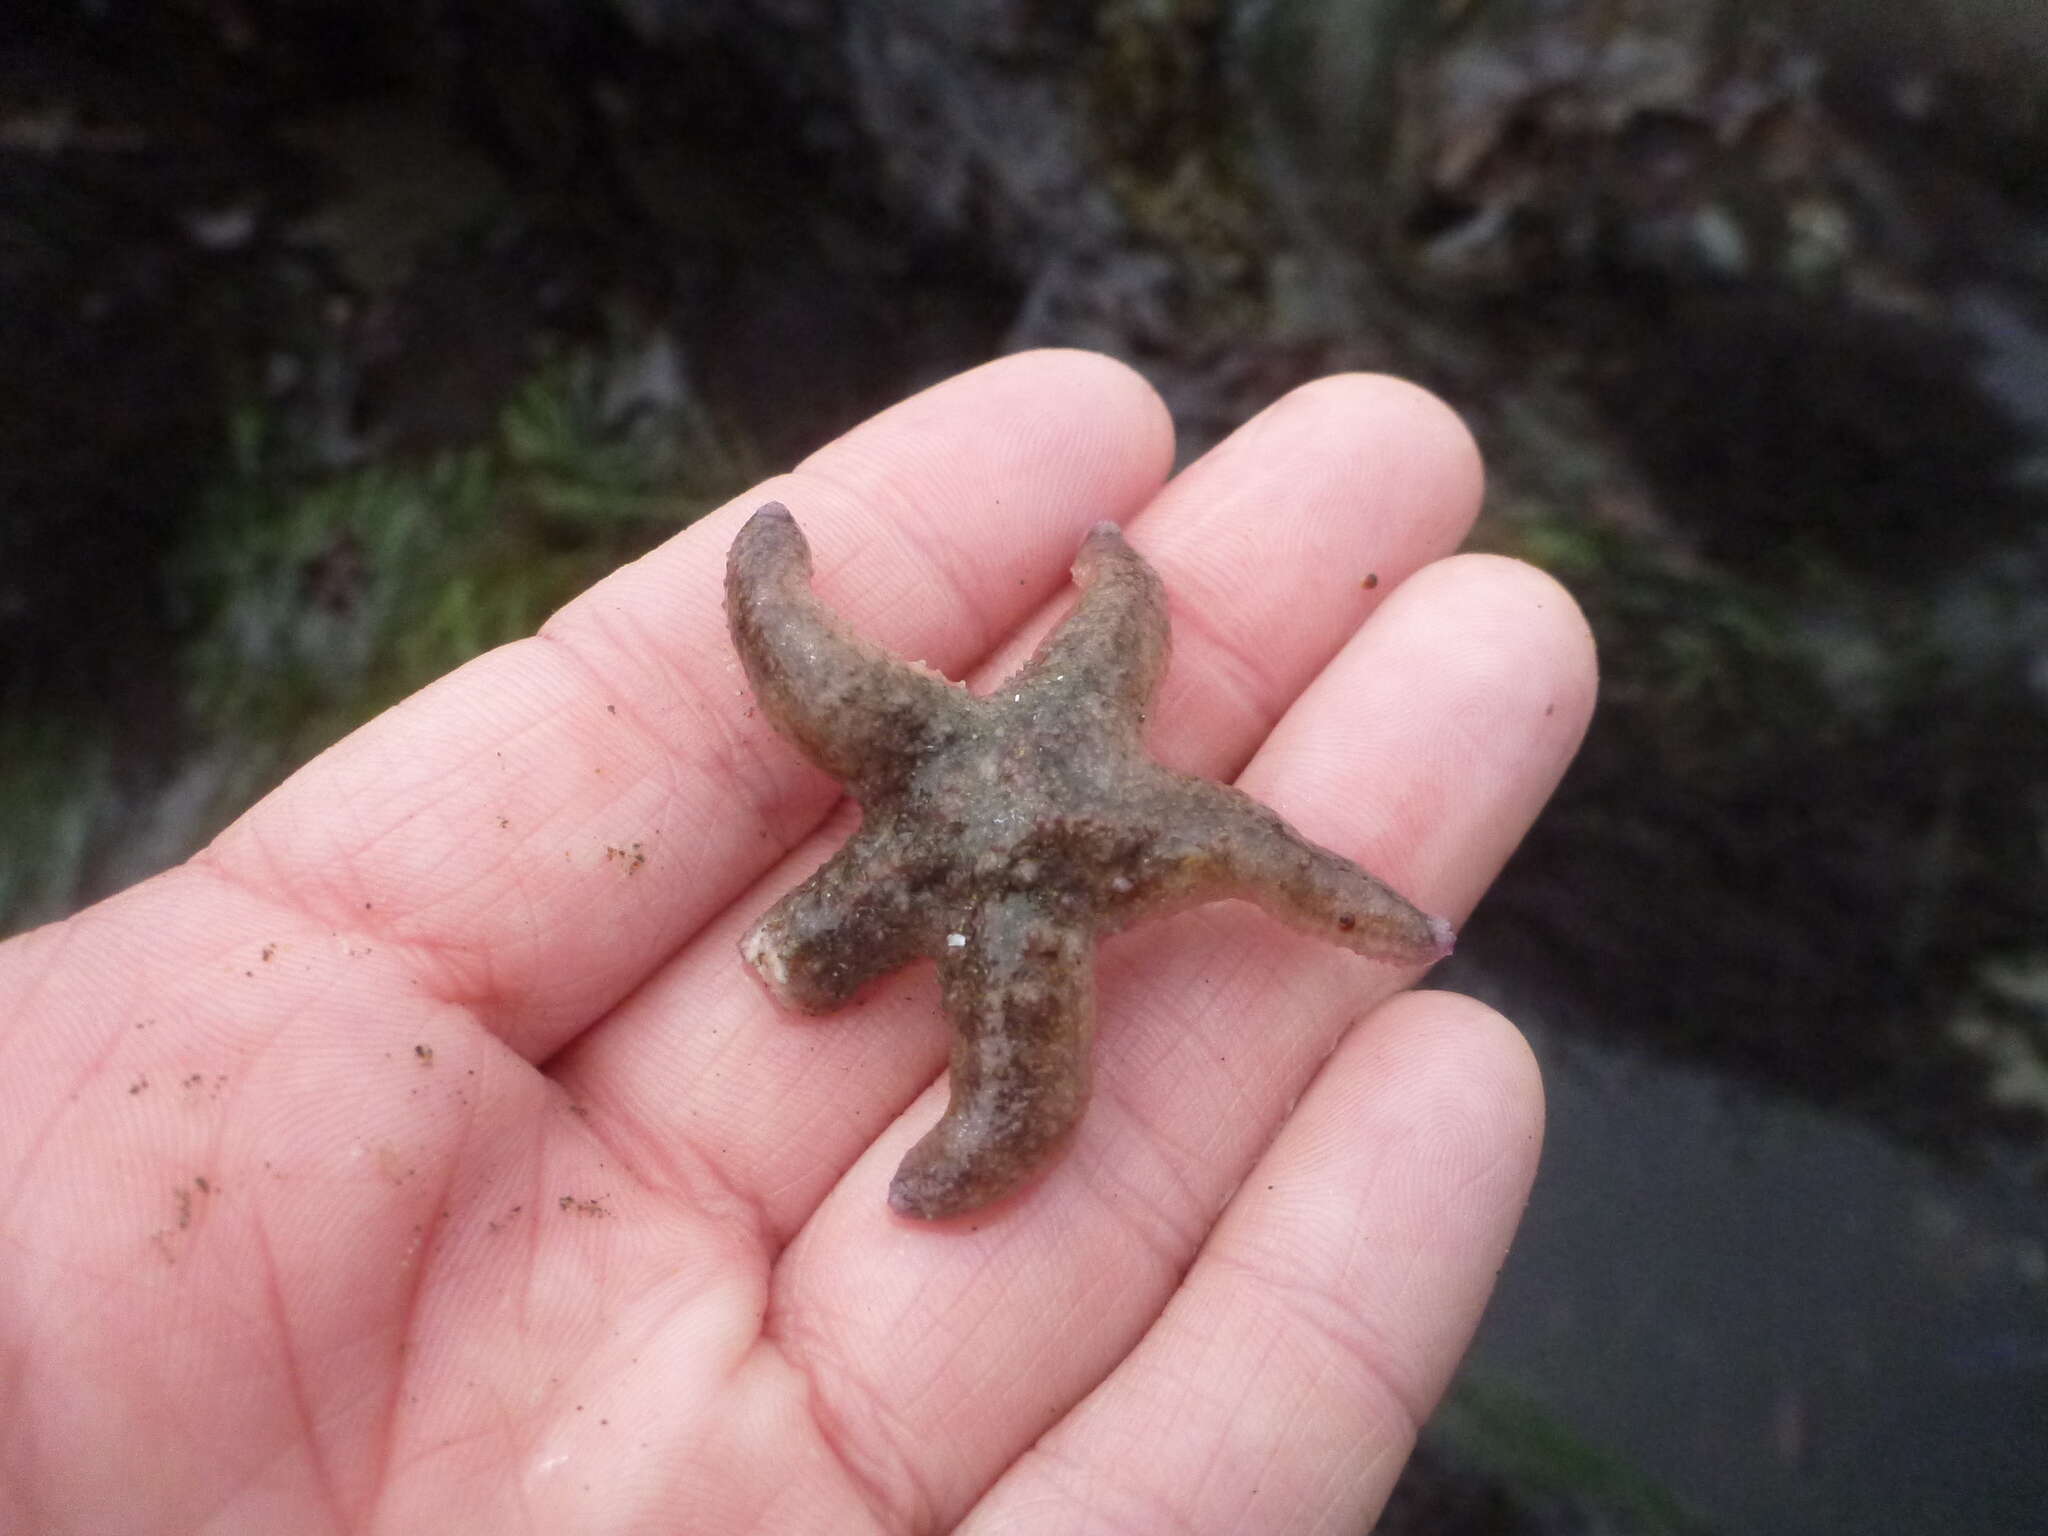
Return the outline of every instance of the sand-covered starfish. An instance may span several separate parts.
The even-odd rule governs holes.
[[[1311,843],[1242,792],[1157,765],[1140,742],[1146,707],[1167,665],[1169,629],[1161,580],[1109,522],[1087,533],[1073,568],[1080,602],[1025,666],[996,691],[982,697],[858,638],[811,593],[809,545],[787,508],[770,502],[748,520],[730,550],[726,587],[731,636],[762,708],[811,760],[845,783],[864,811],[860,828],[824,866],[767,912],[742,939],[742,954],[781,1004],[815,1014],[842,1007],[867,983],[923,955],[936,960],[944,1007],[954,1029],[949,1107],[894,1174],[888,1201],[899,1213],[932,1220],[969,1212],[1009,1192],[1048,1159],[1078,1122],[1089,1094],[1095,940],[1141,920],[1224,898],[1246,898],[1290,925],[1370,957],[1415,965],[1449,953],[1453,931],[1345,858]]]

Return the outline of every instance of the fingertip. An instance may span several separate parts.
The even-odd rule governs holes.
[[[1572,592],[1555,575],[1528,561],[1509,555],[1476,552],[1460,558],[1474,580],[1487,579],[1499,593],[1524,612],[1542,617],[1560,659],[1576,672],[1591,675],[1597,661],[1595,639],[1589,623]]]
[[[1483,460],[1476,438],[1460,414],[1439,396],[1415,382],[1389,374],[1362,371],[1327,375],[1299,386],[1275,404],[1351,432],[1376,455],[1370,470],[1375,486],[1375,501],[1387,497],[1439,507],[1452,548],[1477,514],[1486,488]]]
[[[1481,1243],[1506,1242],[1533,1179],[1545,1121],[1541,1072],[1526,1038],[1508,1019],[1480,1000],[1440,989],[1399,992],[1355,1025],[1332,1052],[1270,1156],[1320,1202],[1346,1209],[1361,1200],[1398,1213],[1399,1224],[1437,1230],[1442,1239],[1463,1230]]]
[[[1456,701],[1460,715],[1490,722],[1486,734],[1466,742],[1469,748],[1492,747],[1522,759],[1534,745],[1551,760],[1543,792],[1565,768],[1590,722],[1600,677],[1592,632],[1574,597],[1546,571],[1512,556],[1472,554],[1452,556],[1417,570],[1373,615],[1378,638],[1409,632],[1414,650],[1427,656],[1427,698]]]
[[[840,480],[857,475],[868,446],[883,445],[890,474],[915,473],[931,432],[947,445],[970,431],[988,454],[1001,459],[1020,455],[1050,473],[1053,482],[1123,515],[1142,505],[1172,471],[1176,431],[1165,401],[1136,368],[1106,354],[1079,349],[1047,348],[1002,356],[936,383],[820,449],[797,467],[797,474],[827,473]]]
[[[1352,1297],[1378,1343],[1371,1353],[1389,1385],[1418,1420],[1431,1410],[1475,1327],[1527,1202],[1540,1156],[1544,1109],[1540,1072],[1525,1038],[1503,1015],[1475,999],[1442,990],[1399,993],[1354,1027],[1330,1057],[1248,1183],[1219,1238],[1245,1250],[1251,1267],[1318,1277],[1331,1293]],[[1376,1253],[1412,1256],[1412,1264],[1372,1264],[1325,1237],[1342,1231],[1371,1232]]]
[[[1007,367],[1045,376],[1046,380],[1083,402],[1097,401],[1129,416],[1132,424],[1154,440],[1154,448],[1170,466],[1174,449],[1175,428],[1170,410],[1153,384],[1132,364],[1104,352],[1079,348],[1047,347],[1018,352],[984,366]]]
[[[1445,1074],[1453,1081],[1453,1092],[1483,1106],[1489,1120],[1498,1122],[1521,1139],[1541,1134],[1544,1112],[1544,1095],[1540,1066],[1525,1034],[1501,1012],[1475,997],[1443,989],[1417,989],[1395,995],[1369,1020],[1369,1028],[1385,1032],[1381,1043],[1412,1054],[1418,1075]]]

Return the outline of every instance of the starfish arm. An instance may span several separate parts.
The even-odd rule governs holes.
[[[1084,538],[1071,573],[1082,591],[1077,606],[1000,693],[1057,701],[1070,709],[1079,706],[1100,725],[1136,734],[1144,710],[1165,670],[1171,644],[1164,587],[1150,565],[1126,542],[1115,523],[1098,523]]]
[[[901,1214],[931,1220],[956,1216],[988,1204],[1016,1187],[1045,1162],[1078,1122],[1088,1097],[1093,1019],[1092,933],[1088,926],[1048,914],[1031,896],[1009,893],[984,901],[976,909],[964,944],[948,950],[938,963],[945,1010],[956,1032],[950,1067],[951,1101],[937,1124],[905,1157],[890,1186],[889,1204]]]
[[[866,824],[833,857],[756,921],[741,940],[741,954],[780,1005],[802,1012],[824,1014],[846,1004],[868,983],[937,948],[937,926],[930,917],[929,879],[885,852],[896,839],[881,825]]]
[[[942,734],[969,709],[969,696],[934,673],[902,662],[854,634],[814,596],[810,586],[812,564],[808,542],[785,506],[770,502],[755,512],[734,540],[727,563],[726,602],[733,642],[760,704],[772,721],[818,765],[847,783],[855,792],[902,781],[935,734]]]
[[[1451,953],[1456,933],[1446,920],[1423,912],[1354,862],[1301,836],[1273,811],[1231,786],[1162,771],[1154,815],[1157,825],[1170,830],[1161,862],[1166,873],[1139,882],[1130,904],[1108,914],[1114,927],[1228,897],[1249,900],[1286,925],[1371,958],[1407,964],[1431,963]]]

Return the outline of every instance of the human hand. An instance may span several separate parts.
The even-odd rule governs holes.
[[[30,1531],[1361,1531],[1379,1508],[1471,1333],[1522,1209],[1540,1142],[1541,1087],[1521,1037],[1486,1007],[1297,936],[1236,903],[1145,926],[1102,947],[1095,1101],[1064,1159],[1025,1193],[971,1221],[930,1227],[889,1214],[888,1176],[943,1103],[946,1042],[929,973],[895,976],[846,1012],[810,1021],[774,1011],[734,952],[738,933],[844,837],[854,814],[749,705],[720,604],[725,551],[743,518],[770,497],[796,508],[818,551],[820,595],[871,639],[983,684],[1015,667],[1061,609],[1078,538],[1097,519],[1124,521],[1172,595],[1175,653],[1148,739],[1168,765],[1236,781],[1433,912],[1467,912],[1555,785],[1592,706],[1591,641],[1569,597],[1526,566],[1451,552],[1475,513],[1481,478],[1469,438],[1438,403],[1387,379],[1331,378],[1292,393],[1168,484],[1171,430],[1156,396],[1121,366],[1078,353],[1004,359],[911,398],[595,586],[529,639],[478,658],[323,754],[186,865],[0,949],[0,1529]]]

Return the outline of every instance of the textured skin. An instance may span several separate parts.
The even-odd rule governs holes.
[[[1086,535],[1072,572],[1082,591],[1077,609],[1013,678],[984,698],[857,638],[811,594],[809,545],[786,508],[770,502],[744,525],[728,556],[727,605],[733,641],[762,708],[811,759],[844,782],[863,807],[862,826],[833,858],[757,922],[742,941],[742,954],[782,1005],[817,1014],[844,1005],[867,983],[922,955],[936,959],[946,1013],[955,1030],[949,1108],[898,1168],[888,1198],[899,1213],[932,1220],[970,1212],[1008,1193],[1044,1163],[1076,1125],[1088,1099],[1094,939],[1150,917],[1229,897],[1249,899],[1288,924],[1372,958],[1414,964],[1448,954],[1453,933],[1347,859],[1302,839],[1275,814],[1235,789],[1170,771],[1148,758],[1140,741],[1145,708],[1165,668],[1170,639],[1160,579],[1108,522]]]

